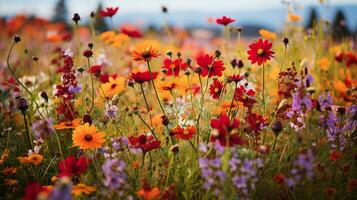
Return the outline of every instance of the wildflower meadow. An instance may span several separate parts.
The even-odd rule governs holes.
[[[61,22],[18,14],[0,21],[0,199],[48,200],[94,199],[142,199],[146,200],[209,199],[357,199],[357,68],[356,35],[337,33],[331,23],[323,19],[315,20],[309,29],[301,25],[302,17],[288,4],[284,30],[275,32],[265,29],[255,30],[255,36],[247,36],[239,18],[216,16],[205,22],[220,31],[210,37],[198,36],[188,29],[176,27],[165,23],[158,29],[143,28],[134,24],[118,25],[112,21],[121,17],[122,7],[118,1],[114,4],[86,14],[69,13],[70,19]],[[165,16],[171,9],[164,6],[160,9]],[[104,30],[99,28],[98,22],[107,23]],[[201,35],[210,33],[202,30]]]

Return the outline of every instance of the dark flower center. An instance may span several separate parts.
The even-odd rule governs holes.
[[[151,56],[150,52],[149,51],[145,51],[142,53],[142,57],[146,59],[150,58]]]
[[[86,134],[84,138],[86,141],[90,142],[93,138],[91,134]]]
[[[264,54],[264,50],[262,49],[258,49],[257,52],[258,55],[262,56]]]
[[[73,125],[72,122],[68,121],[69,122],[65,122],[65,126],[72,126]]]
[[[113,89],[118,85],[116,84],[112,84],[111,87],[111,89]]]

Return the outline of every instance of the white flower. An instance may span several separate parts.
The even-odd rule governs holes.
[[[74,54],[73,51],[69,48],[64,51],[64,55],[69,57],[73,57]]]

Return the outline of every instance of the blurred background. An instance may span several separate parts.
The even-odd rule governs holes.
[[[7,19],[19,14],[39,17],[58,22],[64,22],[69,23],[74,13],[79,13],[84,23],[88,22],[91,11],[95,12],[109,6],[120,7],[119,12],[113,17],[113,24],[117,26],[128,23],[136,25],[142,28],[158,28],[167,25],[189,29],[201,28],[214,29],[218,29],[219,27],[211,23],[215,17],[220,17],[225,15],[236,19],[235,25],[244,27],[244,31],[246,35],[257,33],[257,30],[263,28],[278,32],[284,28],[288,12],[294,12],[302,17],[298,23],[302,26],[308,27],[312,26],[312,22],[317,19],[323,19],[333,24],[344,26],[350,34],[355,35],[357,31],[357,0],[295,0],[287,2],[279,0],[0,0],[0,17]],[[108,19],[98,19],[97,25],[99,30],[105,30],[109,23]]]

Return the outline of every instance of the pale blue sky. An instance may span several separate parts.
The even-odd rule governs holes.
[[[104,6],[120,6],[120,13],[149,12],[156,12],[160,11],[160,5],[167,5],[171,12],[180,11],[205,11],[203,12],[224,11],[255,10],[273,8],[282,8],[281,0],[67,0],[67,4],[69,9],[69,14],[71,15],[76,12],[85,16],[91,11],[95,9],[99,1],[103,2]],[[0,15],[12,15],[16,13],[35,14],[44,17],[51,17],[54,5],[57,0],[0,0]],[[353,4],[357,5],[357,0],[325,0],[325,2],[329,2],[331,5],[348,4]],[[304,6],[313,4],[317,4],[320,0],[293,0]]]

